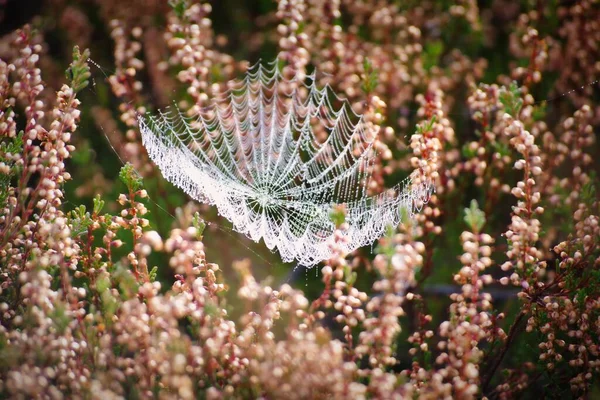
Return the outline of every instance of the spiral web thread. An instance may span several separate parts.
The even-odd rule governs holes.
[[[219,214],[231,221],[233,228],[257,242],[262,238],[270,250],[277,248],[284,263],[296,260],[299,265],[310,267],[332,256],[330,245],[335,229],[330,215],[340,204],[345,207],[348,227],[340,244],[343,251],[349,252],[371,243],[383,235],[387,227],[400,224],[404,209],[410,217],[428,200],[433,186],[427,182],[415,184],[410,178],[374,197],[367,194],[370,166],[374,158],[371,138],[360,115],[355,114],[348,102],[337,97],[328,85],[321,89],[316,86],[314,73],[304,79],[285,79],[276,60],[265,66],[258,63],[250,68],[243,79],[229,82],[229,89],[214,99],[213,105],[190,117],[173,107],[157,114],[140,116],[139,121],[143,142],[151,159],[157,164],[165,178],[198,201],[216,206]]]

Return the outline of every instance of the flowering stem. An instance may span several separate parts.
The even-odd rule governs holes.
[[[510,346],[513,343],[516,336],[519,331],[517,330],[526,314],[522,311],[517,317],[513,323],[510,329],[505,342],[498,355],[495,359],[489,371],[486,375],[484,379],[482,379],[482,393],[486,392],[489,385],[498,368],[502,362]]]

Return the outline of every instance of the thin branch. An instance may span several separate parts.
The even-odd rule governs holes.
[[[510,329],[506,340],[499,354],[495,359],[489,371],[486,376],[482,381],[482,393],[486,392],[489,385],[498,368],[502,362],[510,346],[514,341],[515,337],[518,332],[517,329],[521,323],[526,314],[522,311],[515,320],[512,325]]]

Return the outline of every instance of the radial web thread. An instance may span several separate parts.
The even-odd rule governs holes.
[[[330,245],[335,229],[331,214],[339,204],[345,206],[348,229],[342,234],[346,237],[340,244],[347,253],[369,244],[382,236],[388,227],[400,223],[402,214],[412,216],[428,200],[433,186],[427,182],[416,185],[410,178],[378,195],[369,196],[367,192],[374,155],[372,137],[366,130],[362,117],[354,113],[348,102],[336,96],[328,85],[320,89],[316,86],[314,73],[304,79],[284,78],[276,61],[266,65],[257,64],[250,68],[243,79],[229,82],[229,89],[214,99],[213,105],[192,116],[187,115],[172,107],[155,115],[148,114],[138,117],[143,142],[151,159],[156,163],[165,178],[198,201],[216,206],[219,214],[231,221],[233,228],[257,242],[262,238],[270,250],[277,249],[284,262],[297,261],[299,265],[310,267],[332,256]]]

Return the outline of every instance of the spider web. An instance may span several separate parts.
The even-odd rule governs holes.
[[[219,213],[233,224],[233,228],[257,242],[262,239],[270,250],[278,249],[283,262],[297,261],[299,265],[310,267],[333,256],[331,246],[335,228],[331,215],[341,204],[345,208],[348,227],[338,244],[345,252],[351,252],[380,238],[388,227],[400,223],[404,209],[410,217],[428,200],[433,186],[427,182],[414,184],[410,178],[378,195],[369,196],[367,191],[374,154],[372,139],[361,116],[354,113],[348,102],[337,97],[328,85],[320,89],[315,84],[315,73],[303,79],[285,79],[276,61],[265,65],[257,64],[249,68],[244,78],[229,83],[229,89],[215,97],[213,104],[192,116],[185,115],[174,106],[154,115],[139,116],[139,123],[143,142],[151,159],[156,163],[165,178],[198,201],[216,206]]]

